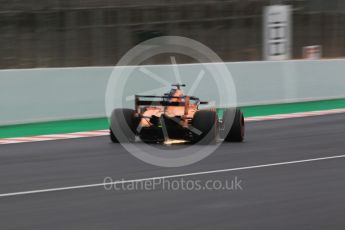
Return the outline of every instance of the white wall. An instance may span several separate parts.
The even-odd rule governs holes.
[[[0,125],[25,123],[42,121],[83,118],[98,117],[105,116],[105,92],[108,80],[112,72],[113,67],[86,67],[82,68],[56,68],[40,69],[0,70]],[[237,100],[240,105],[248,105],[278,103],[337,98],[345,98],[345,59],[325,60],[307,61],[303,60],[293,61],[265,62],[248,62],[226,63],[233,77],[237,92]],[[179,66],[182,79],[188,81],[188,76],[195,75],[201,66],[196,64]],[[163,66],[145,66],[151,71],[165,78],[173,74],[172,66],[161,65]],[[196,93],[201,98],[209,96],[207,90],[201,90]],[[137,71],[135,78],[141,77],[143,74]],[[122,67],[126,68],[137,68],[135,67]]]
[[[239,103],[246,105],[261,104],[280,103],[304,101],[326,99],[341,98],[345,98],[345,59],[338,59],[334,60],[319,60],[309,61],[305,60],[293,61],[265,62],[253,62],[229,63],[228,65],[234,77],[237,90]]]
[[[0,71],[0,125],[55,120],[89,117],[95,117],[104,116],[104,92],[108,78],[112,68],[102,68],[90,68],[38,69],[12,70],[4,70]]]

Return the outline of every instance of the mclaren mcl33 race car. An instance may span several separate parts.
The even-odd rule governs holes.
[[[223,109],[223,117],[218,117],[216,109],[199,110],[199,105],[208,104],[208,102],[200,101],[198,97],[184,95],[182,89],[185,85],[181,84],[173,84],[170,92],[161,96],[135,95],[135,109],[120,108],[114,109],[110,118],[110,137],[113,142],[134,142],[138,137],[145,142],[163,143],[169,140],[180,140],[192,143],[213,144],[222,139],[228,142],[242,142],[244,138],[245,127],[243,114],[239,108],[233,108]]]

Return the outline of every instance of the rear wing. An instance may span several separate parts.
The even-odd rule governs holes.
[[[135,109],[137,110],[139,106],[181,106],[188,107],[190,103],[191,100],[196,102],[198,104],[207,104],[207,102],[201,102],[199,98],[191,96],[181,96],[181,97],[165,95],[163,96],[153,96],[139,95],[135,95]],[[175,102],[170,100],[173,99],[182,99],[181,102]]]
[[[187,100],[192,100],[197,102],[195,103],[206,104],[208,103],[206,102],[201,102],[199,98],[191,96],[183,96],[179,97],[175,96],[167,96],[169,95],[161,96],[155,96],[139,95],[135,95],[135,101],[136,105],[141,106],[155,105],[158,106],[185,106]],[[182,101],[180,102],[173,102],[169,101],[172,99],[182,99]]]

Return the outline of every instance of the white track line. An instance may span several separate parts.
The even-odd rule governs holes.
[[[0,145],[3,144],[25,143],[31,142],[46,141],[60,140],[67,139],[79,138],[90,137],[106,136],[109,135],[109,130],[97,130],[93,131],[79,132],[60,134],[53,134],[34,136],[25,137],[5,138],[0,138]]]
[[[33,190],[18,192],[6,193],[0,194],[0,198],[34,194],[54,192],[81,189],[106,186],[111,185],[123,184],[154,180],[169,179],[174,178],[194,176],[210,174],[222,173],[227,172],[238,171],[252,169],[264,168],[268,167],[288,165],[295,164],[318,161],[336,159],[345,158],[345,155],[338,155],[334,156],[324,157],[319,158],[315,158],[300,160],[290,161],[275,163],[258,165],[241,167],[216,170],[199,172],[189,173],[183,174],[179,174],[164,176],[153,177],[129,180],[124,180],[106,183],[100,183],[84,185],[61,187],[46,189],[37,190]]]

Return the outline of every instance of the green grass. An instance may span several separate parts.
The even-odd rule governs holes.
[[[66,121],[57,121],[16,125],[0,126],[0,138],[17,137],[51,134],[57,134],[74,132],[107,129],[109,125],[106,118],[99,118],[95,119],[70,120]],[[282,104],[266,105],[242,107],[245,117],[262,116],[267,115],[282,114],[298,112],[303,112],[319,110],[326,110],[340,108],[345,108],[345,99],[338,99],[332,100],[311,102],[293,103]]]
[[[341,108],[345,108],[345,99],[336,99],[334,100],[330,100],[310,102],[293,103],[281,104],[268,105],[250,106],[242,108],[243,111],[246,117],[261,116],[279,114],[283,114],[299,112],[305,112],[312,111],[325,110]]]
[[[25,124],[18,125],[0,126],[0,138],[13,137],[18,137],[39,135],[50,134],[57,134],[74,132],[95,130],[106,129],[108,128],[108,122],[106,118],[99,118],[95,119],[72,120],[64,121],[57,121],[37,123]]]

